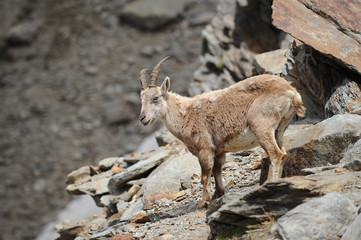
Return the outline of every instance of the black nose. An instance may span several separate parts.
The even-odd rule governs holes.
[[[144,115],[140,115],[139,118],[140,121],[142,122],[145,118],[145,116]]]

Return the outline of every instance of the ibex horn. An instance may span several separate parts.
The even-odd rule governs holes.
[[[169,57],[168,55],[167,57],[166,57],[159,62],[154,68],[151,74],[151,78],[150,82],[149,87],[156,87],[158,77],[162,67],[164,63]]]
[[[142,69],[140,73],[140,82],[142,90],[145,90],[147,88],[146,77],[145,75],[148,70],[149,69]]]

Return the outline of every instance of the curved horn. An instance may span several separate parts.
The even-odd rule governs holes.
[[[159,62],[153,70],[151,74],[151,78],[150,82],[149,87],[156,87],[157,80],[162,67],[164,63],[169,57],[168,55],[167,57],[166,57]]]
[[[145,75],[148,70],[149,69],[142,69],[140,72],[140,82],[142,90],[146,89],[147,87],[146,77]]]

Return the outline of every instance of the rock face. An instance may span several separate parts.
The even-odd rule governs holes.
[[[187,88],[191,96],[202,92],[226,87],[233,83],[244,79],[253,75],[254,70],[253,59],[253,55],[277,49],[280,45],[279,39],[283,39],[284,35],[273,26],[271,22],[271,1],[249,1],[221,0],[217,9],[217,14],[202,32],[203,38],[203,47],[201,59],[201,66],[195,71],[194,76],[195,81]]]
[[[357,209],[351,200],[344,195],[336,192],[325,195],[325,196],[321,198],[312,200],[306,203],[300,205],[288,212],[278,220],[276,224],[272,228],[272,233],[277,235],[282,239],[323,239],[338,240],[340,235],[342,235],[341,231],[353,221],[357,215]]]
[[[341,85],[337,87],[328,100],[325,105],[325,111],[326,117],[330,117],[337,114],[342,114],[349,113],[361,115],[361,91],[357,83],[353,81],[350,81],[346,79]]]
[[[302,128],[298,127],[293,130],[291,128],[286,131],[284,142],[288,153],[288,157],[284,167],[284,175],[289,176],[298,175],[302,174],[302,169],[309,167],[325,166],[339,163],[348,147],[352,146],[355,142],[361,138],[361,115],[345,114],[343,115],[336,115],[315,125],[309,126]]]
[[[361,74],[361,34],[360,36],[361,25],[360,21],[355,19],[361,19],[361,14],[359,10],[361,7],[361,3],[357,1],[351,2],[343,0],[338,0],[331,3],[322,1],[289,0],[277,0],[273,2],[273,24],[282,30],[289,33],[294,37],[328,56],[331,56],[344,64],[349,68]]]

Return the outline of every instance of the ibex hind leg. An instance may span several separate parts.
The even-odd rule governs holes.
[[[270,161],[270,165],[267,179],[274,179],[281,178],[282,176],[283,165],[287,157],[285,150],[280,148],[276,139],[276,135],[275,130],[279,124],[279,120],[275,119],[271,119],[269,118],[267,122],[261,121],[263,122],[254,121],[251,125],[251,129],[258,141],[261,146],[266,152],[269,157]]]
[[[285,130],[289,123],[292,119],[295,113],[293,111],[289,111],[291,112],[286,113],[284,117],[281,120],[275,132],[275,135],[277,143],[280,149],[285,153],[286,153],[285,149],[283,146],[283,142],[284,134]]]

